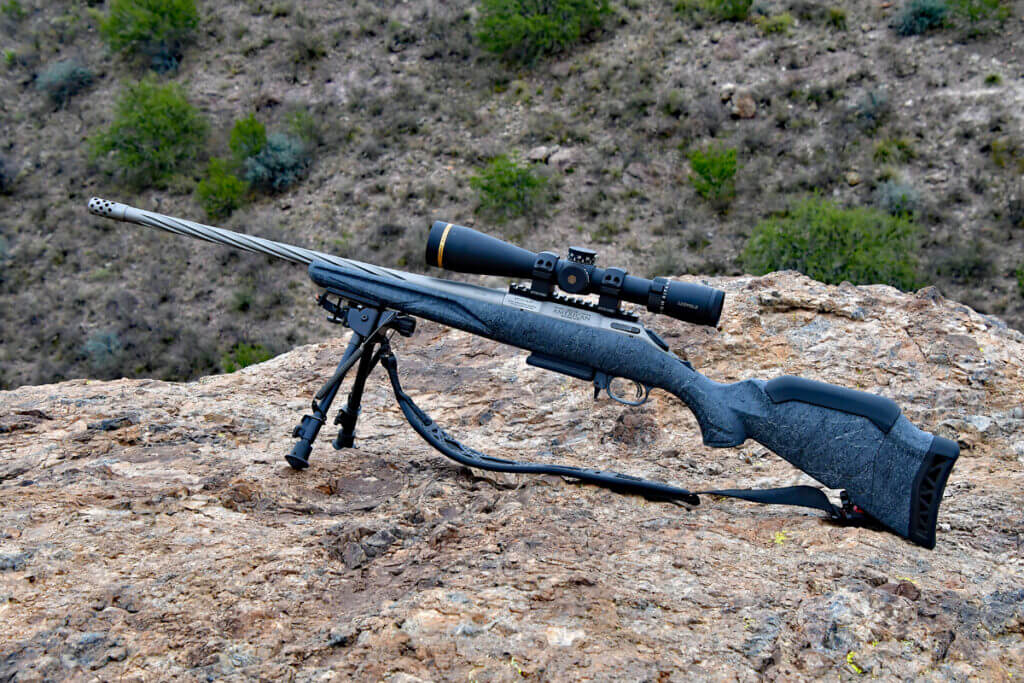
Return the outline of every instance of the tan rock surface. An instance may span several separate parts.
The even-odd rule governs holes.
[[[157,381],[73,382],[0,392],[0,679],[279,679],[628,680],[886,678],[1010,680],[1024,676],[1024,494],[1024,336],[928,290],[909,296],[887,287],[829,287],[786,273],[718,281],[729,293],[720,332],[657,319],[670,344],[716,381],[795,374],[878,392],[896,399],[915,424],[959,440],[965,449],[948,485],[937,549],[928,552],[882,532],[835,527],[813,512],[709,499],[693,510],[546,478],[469,473],[429,449],[405,424],[380,373],[370,381],[356,450],[335,452],[325,432],[307,472],[293,473],[283,462],[288,433],[343,350],[343,338],[303,348],[233,374],[177,385]],[[724,451],[704,448],[689,411],[663,392],[638,411],[590,398],[589,386],[525,366],[522,354],[461,333],[425,326],[397,347],[407,390],[455,434],[493,455],[586,464],[693,486],[770,486],[808,481],[755,443]]]

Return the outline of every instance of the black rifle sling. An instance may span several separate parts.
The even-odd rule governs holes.
[[[692,491],[620,473],[560,465],[523,463],[490,456],[462,444],[450,436],[403,391],[397,371],[397,359],[385,341],[379,361],[388,373],[398,404],[413,429],[433,447],[447,457],[466,466],[492,471],[514,473],[548,474],[566,477],[608,488],[618,492],[639,494],[654,500],[675,500],[694,505],[700,504],[698,493],[735,498],[763,504],[773,504],[805,507],[824,511],[832,521],[847,525],[870,524],[870,518],[849,503],[844,490],[842,507],[832,503],[823,490],[809,486],[796,486],[767,489],[732,489]]]

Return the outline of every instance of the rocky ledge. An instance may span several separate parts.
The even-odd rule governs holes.
[[[656,503],[550,477],[507,476],[468,471],[434,453],[403,423],[382,373],[370,379],[356,450],[334,451],[323,437],[306,472],[293,472],[283,463],[291,429],[343,349],[343,338],[305,347],[242,371],[179,385],[157,381],[73,381],[0,393],[0,680],[322,678],[499,680],[596,678],[625,680],[885,678],[1010,680],[1024,676],[1024,335],[926,289],[911,295],[886,287],[825,286],[793,273],[717,280],[729,293],[720,330],[651,320],[678,352],[719,382],[791,373],[880,393],[895,399],[914,423],[960,442],[963,453],[947,487],[936,550],[926,551],[887,533],[832,525],[813,512],[706,499],[698,508]],[[753,443],[722,451],[703,447],[693,417],[674,398],[659,392],[640,410],[591,399],[589,386],[525,366],[522,354],[458,332],[425,326],[398,346],[407,391],[466,443],[498,456],[553,460],[621,471],[691,486],[775,486],[809,482],[788,464]]]

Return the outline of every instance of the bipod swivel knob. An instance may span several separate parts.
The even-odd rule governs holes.
[[[414,333],[416,325],[416,321],[413,317],[399,315],[395,318],[392,324],[399,334],[404,337],[409,337]]]

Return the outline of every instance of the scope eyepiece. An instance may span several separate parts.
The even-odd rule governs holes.
[[[564,259],[548,252],[538,254],[464,226],[438,221],[433,224],[428,235],[425,258],[428,265],[458,272],[532,280],[542,277],[551,278],[547,282],[570,294],[600,294],[603,300],[626,301],[645,306],[650,311],[695,324],[714,326],[718,324],[724,301],[724,292],[710,287],[660,278],[649,279],[628,275],[624,270],[613,268],[602,269],[595,266],[596,252],[580,247],[569,247],[569,258]]]

